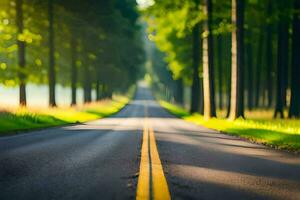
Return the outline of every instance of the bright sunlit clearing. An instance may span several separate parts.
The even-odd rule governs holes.
[[[136,0],[136,1],[140,8],[146,8],[153,5],[155,3],[154,0]]]

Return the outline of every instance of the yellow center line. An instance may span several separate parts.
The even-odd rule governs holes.
[[[170,200],[171,198],[166,179],[164,175],[163,168],[159,156],[156,143],[155,136],[153,129],[149,124],[149,121],[147,117],[147,108],[145,104],[145,115],[143,134],[143,138],[141,154],[141,159],[139,176],[137,188],[137,193],[136,200]]]
[[[147,125],[146,124],[146,120],[145,118],[144,123],[143,140],[141,154],[141,158],[139,176],[137,188],[137,195],[136,199],[139,200],[144,200],[149,199],[150,195],[150,175],[149,177],[150,171],[149,157],[148,150],[149,146],[148,135],[149,134]]]

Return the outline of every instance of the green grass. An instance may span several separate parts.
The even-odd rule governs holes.
[[[99,119],[117,113],[121,109],[129,102],[129,98],[122,96],[118,96],[112,100],[107,100],[79,107],[65,108],[33,108],[29,109],[23,108],[13,109],[0,112],[0,135],[4,135],[9,134],[30,130],[63,125],[75,123],[80,123],[93,120]]]
[[[282,120],[257,118],[259,117],[256,116],[260,114],[255,114],[255,117],[246,120],[242,119],[238,119],[234,121],[229,120],[222,118],[215,118],[207,120],[203,118],[203,116],[196,114],[190,115],[187,111],[180,107],[176,106],[164,101],[160,101],[160,104],[169,111],[175,115],[184,119],[190,122],[201,125],[205,127],[220,131],[228,134],[238,136],[250,140],[254,142],[261,143],[275,148],[288,150],[296,152],[300,152],[300,120],[290,120],[286,119]]]

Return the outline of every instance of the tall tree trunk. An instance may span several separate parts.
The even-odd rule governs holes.
[[[273,82],[272,78],[273,68],[273,56],[272,33],[272,26],[269,21],[266,27],[266,68],[267,66],[266,75],[267,75],[266,78],[267,89],[266,87],[267,95],[267,107],[269,107],[269,109],[272,105],[273,95]],[[272,3],[275,3],[272,1],[271,3],[271,0],[268,0],[267,14],[269,18],[272,14]]]
[[[200,64],[200,25],[199,23],[195,25],[193,29],[193,79],[191,95],[191,105],[190,112],[193,113],[198,111],[199,109],[200,88],[199,66]]]
[[[227,86],[228,84],[227,91],[227,107],[226,118],[229,118],[230,117],[231,105],[231,76],[229,76],[229,79],[227,81]]]
[[[274,115],[275,119],[279,113],[280,117],[280,118],[284,118],[284,110],[286,95],[286,88],[285,83],[287,79],[287,77],[285,71],[288,67],[288,63],[289,63],[288,59],[289,39],[289,24],[288,20],[285,16],[281,16],[280,19],[278,26],[278,43],[277,64],[277,75],[276,102]],[[284,8],[283,1],[280,5],[279,3],[279,9],[282,9],[283,6]]]
[[[183,81],[181,77],[180,79],[176,80],[176,88],[175,97],[176,103],[177,103],[181,105],[183,105],[184,104],[183,99]]]
[[[88,66],[85,66],[84,73],[84,103],[90,103],[91,101],[91,94],[92,90],[91,83],[91,75],[90,70]]]
[[[300,71],[300,58],[299,54],[300,50],[300,16],[299,12],[295,12],[294,12],[293,25],[292,47],[292,59],[291,80],[291,97],[289,113],[289,118],[299,118],[300,116],[300,89],[299,91],[300,81],[299,77]],[[300,1],[296,0],[294,2],[294,9],[295,11],[299,11],[300,9]]]
[[[263,50],[264,46],[263,43],[264,39],[264,35],[263,32],[260,32],[259,35],[258,48],[257,53],[256,70],[256,82],[255,87],[256,85],[255,94],[255,107],[257,108],[259,107],[261,86],[261,73],[263,57]]]
[[[54,34],[54,9],[53,0],[48,0],[48,10],[49,30],[49,70],[48,74],[49,88],[49,106],[52,107],[56,107],[55,88],[56,82],[55,63],[55,53]]]
[[[253,87],[253,54],[253,50],[252,39],[252,35],[250,30],[248,30],[248,35],[247,52],[247,64],[248,74],[247,72],[248,78],[247,80],[248,84],[248,97],[247,95],[248,101],[247,99],[248,105],[248,109],[251,110],[253,109],[253,92],[254,94]]]
[[[113,93],[112,91],[107,84],[104,84],[103,87],[103,97],[106,99],[112,99]],[[169,100],[168,97],[168,90],[166,86],[164,89],[166,95],[165,97],[167,101]]]
[[[223,56],[222,51],[223,53],[223,48],[222,41],[223,43],[222,36],[223,35],[218,35],[217,39],[218,39],[217,43],[218,47],[218,89],[219,105],[219,109],[223,109],[223,97],[222,93],[223,81],[223,71],[222,73],[223,67]]]
[[[217,117],[216,116],[215,98],[214,89],[214,80],[213,82],[214,73],[213,64],[214,66],[213,60],[214,62],[213,55],[213,45],[212,24],[212,0],[206,0],[206,7],[207,21],[204,27],[205,31],[205,32],[209,33],[207,37],[203,39],[203,77],[204,99],[204,114],[205,118]]]
[[[97,76],[96,87],[96,100],[99,101],[101,100],[101,93],[100,89],[101,87],[99,78]]]
[[[230,118],[235,119],[240,117],[244,117],[244,82],[243,84],[244,53],[244,0],[232,0],[232,21],[236,26],[236,30],[232,34],[232,76],[231,87],[232,85],[231,94],[231,109]]]
[[[71,105],[73,106],[77,104],[77,68],[76,64],[77,52],[77,44],[76,39],[74,33],[71,33]]]
[[[226,114],[226,118],[229,118],[230,114],[231,106],[231,61],[233,60],[229,59],[228,58],[228,62],[226,62],[226,78],[227,76],[226,83],[226,98],[227,102],[226,107],[227,111]],[[229,35],[226,35],[226,47],[231,47],[231,42],[232,38],[231,34],[227,34]],[[230,58],[231,54],[230,49],[232,48],[228,48],[226,51],[226,57],[229,58]]]
[[[199,109],[199,113],[202,115],[204,115],[204,93],[203,89],[204,91],[203,84],[203,78],[200,78],[200,94]]]
[[[24,70],[26,65],[25,50],[26,45],[24,41],[19,40],[19,38],[17,39],[18,51],[18,57],[19,77],[19,82],[20,80],[19,87],[19,102],[20,106],[26,106],[27,102],[26,101],[26,85],[25,81],[26,77]],[[18,31],[18,35],[23,34],[24,27],[23,18],[23,0],[16,0],[16,20]]]

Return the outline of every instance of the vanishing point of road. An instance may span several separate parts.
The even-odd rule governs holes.
[[[300,199],[300,157],[255,144],[186,122],[173,116],[164,110],[154,99],[148,88],[140,86],[134,100],[116,115],[108,118],[82,124],[47,129],[19,135],[0,138],[0,200],[55,199],[98,199],[201,199],[290,199]]]

